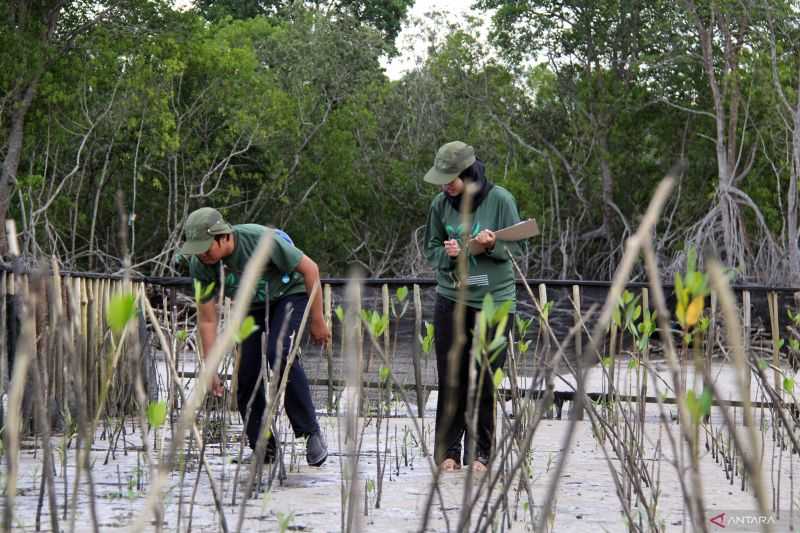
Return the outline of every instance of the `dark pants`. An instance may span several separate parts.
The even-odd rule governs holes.
[[[237,404],[243,420],[247,420],[246,431],[251,448],[255,449],[266,405],[263,382],[259,384],[252,402],[249,418],[247,412],[250,399],[261,372],[262,352],[262,333],[267,330],[267,360],[270,368],[275,370],[276,356],[280,356],[280,371],[282,376],[294,336],[299,328],[308,299],[305,293],[283,297],[269,305],[268,313],[265,307],[251,308],[249,313],[254,319],[259,328],[258,332],[251,335],[242,343],[238,377]],[[307,378],[300,362],[300,358],[296,356],[289,372],[285,395],[285,409],[296,437],[309,435],[319,430]],[[268,328],[264,326],[267,319],[269,320]]]
[[[464,330],[466,341],[461,351],[455,358],[455,382],[450,382],[450,370],[449,351],[455,339],[455,327],[454,318],[456,303],[437,294],[434,317],[435,343],[439,388],[436,417],[434,457],[437,465],[449,457],[461,465],[462,453],[462,436],[464,440],[463,465],[473,462],[468,455],[470,447],[470,436],[466,426],[475,413],[467,413],[469,382],[469,363],[474,360],[477,367],[475,389],[481,378],[481,367],[471,354],[473,334],[478,310],[466,306]],[[475,460],[488,464],[494,446],[495,406],[493,386],[493,372],[504,365],[507,350],[502,350],[490,364],[490,369],[484,368],[481,389],[477,393],[473,404],[478,410],[476,433]],[[514,318],[511,314],[507,323],[511,327],[514,323]],[[494,335],[493,331],[486,336],[491,340]]]

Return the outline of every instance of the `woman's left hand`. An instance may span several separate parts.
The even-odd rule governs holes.
[[[483,229],[475,238],[476,242],[483,247],[484,251],[493,249],[495,245],[496,239],[495,233],[492,231],[487,229]]]

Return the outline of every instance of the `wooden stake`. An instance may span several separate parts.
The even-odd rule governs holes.
[[[7,316],[6,312],[7,306],[7,301],[6,297],[7,291],[7,278],[9,277],[5,271],[0,272],[0,397],[4,394],[7,388],[6,386],[8,378],[7,372],[8,368],[7,323]],[[4,414],[2,411],[2,406],[0,406],[0,424],[4,425],[5,419]]]
[[[775,390],[780,392],[782,389],[782,383],[781,376],[779,371],[780,367],[780,349],[779,344],[780,340],[779,323],[779,315],[778,296],[777,292],[768,292],[768,304],[770,319],[772,337],[773,359],[773,367],[774,384]]]
[[[744,351],[748,359],[750,358],[751,344],[751,296],[749,291],[745,290],[742,294],[743,322],[743,331],[744,335],[743,344]],[[745,366],[744,372],[745,392],[749,400],[751,393],[751,372],[749,364]],[[746,401],[743,397],[740,401]]]
[[[574,340],[577,372],[580,374],[583,363],[582,355],[583,339],[583,327],[581,307],[582,307],[580,286],[576,284],[572,286],[572,294],[574,313],[574,324],[580,328],[575,335]],[[583,420],[584,416],[584,410],[577,412],[573,407],[570,412],[570,418],[574,418],[578,420]]]
[[[331,334],[331,340],[326,346],[325,352],[327,361],[328,376],[327,391],[327,408],[329,414],[333,414],[334,396],[334,389],[333,385],[334,379],[333,354],[333,335],[332,302],[332,290],[330,284],[325,284],[323,292],[324,318]]]
[[[417,395],[418,415],[421,419],[424,416],[425,400],[422,388],[423,385],[422,380],[420,356],[421,351],[420,340],[422,336],[422,313],[421,292],[418,284],[414,284],[413,289],[414,311],[415,315],[414,324],[414,336],[412,344],[413,348],[412,353],[412,360],[414,368],[416,396]]]
[[[550,353],[550,339],[548,330],[549,324],[549,320],[540,315],[540,331],[542,335],[542,356],[541,361],[545,364],[544,373],[545,385],[546,389],[552,392],[554,388],[553,377],[553,373],[554,369],[549,367]],[[546,284],[542,283],[538,285],[539,297],[539,304],[543,310],[546,305],[548,300]],[[544,407],[547,395],[546,393],[540,400],[540,409]]]

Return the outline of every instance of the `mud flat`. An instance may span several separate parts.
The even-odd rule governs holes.
[[[381,464],[387,464],[382,484],[380,507],[376,508],[378,493],[376,420],[359,418],[363,438],[358,459],[358,520],[365,531],[419,531],[427,514],[427,531],[457,531],[462,518],[466,470],[440,476],[438,492],[431,498],[432,474],[429,457],[424,456],[418,432],[410,418],[385,418],[381,436]],[[242,531],[342,531],[343,468],[348,461],[344,437],[344,418],[324,417],[320,420],[332,454],[321,468],[306,466],[303,441],[284,436],[284,480],[274,478],[272,487],[247,500]],[[554,511],[546,522],[553,531],[628,531],[609,465],[618,473],[620,467],[606,439],[602,445],[588,421],[579,421],[575,427],[574,440],[558,483]],[[124,436],[106,465],[109,441],[98,436],[91,453],[98,529],[102,531],[128,530],[143,513],[150,477],[138,429],[127,421]],[[469,530],[532,531],[532,516],[537,518],[552,481],[570,423],[566,420],[543,420],[536,431],[528,458],[532,502],[517,482],[512,490],[491,492],[488,508],[503,499],[491,525],[480,519],[488,495],[479,475],[474,481],[473,494],[480,493],[471,510]],[[675,459],[658,418],[657,406],[649,405],[642,456],[658,484],[657,516],[664,531],[681,531],[692,528],[684,506]],[[708,520],[719,514],[753,513],[756,506],[749,482],[743,491],[740,477],[732,476],[705,446],[709,439],[701,435],[700,470],[703,495]],[[768,422],[764,422],[761,454],[765,484],[775,503],[780,502],[780,520],[772,525],[776,532],[797,525],[800,499],[792,480],[797,456],[770,443]],[[232,504],[236,467],[231,458],[237,454],[241,427],[235,414],[231,413],[232,425],[226,429],[229,445],[208,444],[205,457],[222,496],[224,517],[230,531],[235,531],[249,471],[243,466],[239,472],[236,502]],[[23,441],[15,514],[15,531],[34,531],[42,476],[42,451],[33,440]],[[191,495],[198,478],[197,460],[190,455],[182,485],[179,472],[173,472],[159,501],[163,503],[163,531],[175,531],[189,528]],[[67,453],[65,481],[62,450],[63,436],[53,437],[60,529],[68,531],[72,512],[64,509],[65,492],[71,500],[75,476],[74,443]],[[220,515],[214,503],[207,474],[201,474],[191,514],[191,531],[221,531]],[[75,531],[92,531],[89,489],[84,475],[80,484],[75,519]],[[430,450],[433,443],[433,417],[415,419]],[[156,457],[169,446],[170,432],[168,425],[147,440],[157,442]],[[50,531],[46,496],[42,505],[41,531]],[[155,530],[152,513],[147,514],[144,529]],[[509,420],[498,419],[498,435],[506,431]],[[742,531],[758,530],[758,526],[743,526]],[[712,412],[712,428],[719,413]],[[288,421],[280,419],[281,427],[288,428]],[[726,531],[737,530],[729,521]],[[642,510],[632,507],[634,517]]]

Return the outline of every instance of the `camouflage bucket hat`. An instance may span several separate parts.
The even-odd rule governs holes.
[[[231,233],[234,229],[226,222],[218,211],[212,208],[205,207],[192,212],[187,218],[184,229],[186,240],[180,249],[180,253],[187,255],[194,255],[201,254],[207,251],[214,240],[214,236]]]
[[[460,141],[453,141],[441,146],[436,155],[433,167],[428,171],[424,177],[424,181],[437,185],[443,185],[448,183],[460,175],[460,173],[471,166],[476,160],[473,147]]]

